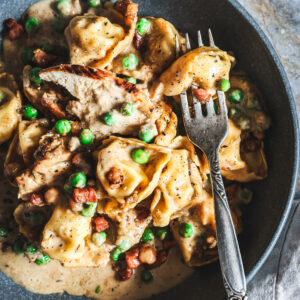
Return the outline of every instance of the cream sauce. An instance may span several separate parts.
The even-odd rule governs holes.
[[[115,278],[116,274],[112,269],[111,263],[104,267],[90,268],[86,267],[72,268],[67,268],[61,265],[57,260],[53,260],[45,265],[38,265],[31,261],[23,254],[16,255],[12,250],[6,252],[0,251],[0,267],[1,271],[17,283],[29,290],[36,293],[46,294],[66,292],[72,295],[84,295],[96,299],[115,300],[113,299],[131,300],[147,298],[167,290],[177,285],[188,277],[193,273],[193,269],[186,266],[182,261],[180,257],[179,249],[172,249],[169,254],[167,262],[158,268],[152,271],[154,277],[153,281],[147,284],[142,282],[140,278],[141,269],[140,267],[128,281],[121,282]],[[8,212],[12,213],[17,204],[17,189],[11,186],[3,176],[0,180],[0,188],[1,192],[0,201],[0,223],[4,223],[7,218]],[[99,284],[102,291],[98,294],[94,291]],[[0,238],[0,250],[4,240]],[[2,159],[0,164],[3,165]]]

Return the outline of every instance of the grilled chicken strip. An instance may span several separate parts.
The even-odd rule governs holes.
[[[40,190],[45,187],[57,184],[61,184],[61,179],[70,169],[72,165],[71,161],[72,153],[67,150],[67,139],[69,139],[50,132],[42,137],[39,143],[39,147],[35,153],[36,162],[31,169],[27,169],[20,175],[16,179],[19,189],[19,197],[24,200],[28,200],[32,193]]]
[[[76,65],[62,65],[46,69],[40,72],[40,76],[43,80],[52,82],[65,88],[70,94],[79,100],[73,101],[69,101],[67,108],[68,112],[80,119],[84,128],[88,128],[95,134],[97,138],[112,134],[136,135],[139,130],[139,127],[145,123],[151,123],[151,113],[153,109],[153,105],[149,98],[148,94],[142,90],[138,89],[135,85],[117,77],[112,72]],[[121,106],[129,103],[133,104],[133,112],[129,115],[123,112]],[[112,122],[109,124],[105,123],[104,116],[108,113],[112,113]]]

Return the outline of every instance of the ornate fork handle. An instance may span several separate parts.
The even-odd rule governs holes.
[[[242,261],[237,239],[232,220],[230,211],[220,170],[218,156],[218,149],[207,154],[210,166],[215,209],[216,229],[218,245],[219,260],[223,277],[225,288],[229,299],[234,300],[247,299],[246,292],[246,283]]]

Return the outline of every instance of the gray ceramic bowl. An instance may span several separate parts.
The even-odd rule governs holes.
[[[298,128],[295,104],[289,82],[278,57],[268,39],[250,15],[234,0],[144,0],[135,2],[140,2],[140,15],[150,15],[167,19],[183,32],[194,33],[198,28],[204,33],[210,27],[213,31],[216,43],[221,48],[227,50],[233,50],[242,68],[247,71],[262,91],[269,113],[272,119],[272,126],[268,133],[265,145],[269,168],[269,176],[265,181],[252,183],[255,193],[254,201],[245,210],[243,219],[244,225],[244,230],[239,239],[248,282],[250,281],[268,256],[286,222],[295,190],[299,155],[299,141]],[[193,276],[177,287],[165,293],[153,297],[152,299],[190,299],[221,299],[225,296],[218,263],[197,269]],[[57,299],[57,295],[45,296],[36,295],[25,290],[0,273],[0,298],[4,300],[13,299]],[[18,18],[27,7],[37,1],[33,0],[0,0],[0,22],[9,17]],[[62,295],[62,299],[82,299],[66,295]]]

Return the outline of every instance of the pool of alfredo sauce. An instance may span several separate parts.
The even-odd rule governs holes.
[[[100,268],[65,268],[59,262],[54,260],[44,265],[40,266],[31,261],[23,254],[18,255],[11,251],[5,252],[0,251],[0,270],[17,283],[23,286],[32,292],[44,294],[66,292],[73,295],[84,295],[96,299],[114,300],[112,299],[132,300],[146,298],[169,289],[180,283],[186,278],[192,274],[193,270],[189,268],[183,263],[178,249],[172,249],[169,254],[167,262],[153,271],[154,280],[149,283],[143,283],[140,278],[140,274],[141,270],[137,270],[130,280],[122,282],[115,279],[115,274],[110,265]],[[4,176],[1,176],[0,183],[0,224],[8,210],[12,212],[16,202],[17,197],[16,189],[10,186]],[[99,284],[101,287],[101,292],[97,295],[94,290]],[[8,203],[7,199],[11,199],[13,203]],[[3,167],[3,162],[1,159],[1,164]],[[3,175],[3,170],[1,167],[1,172]]]

